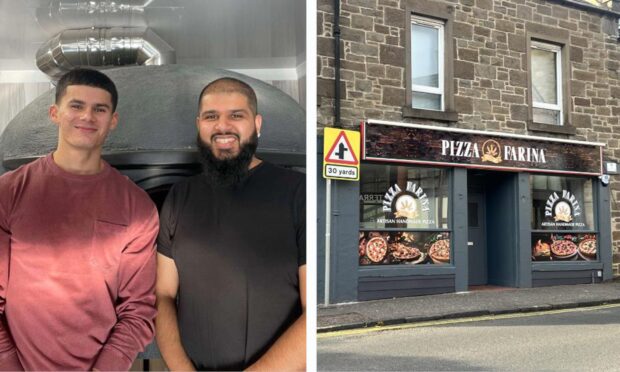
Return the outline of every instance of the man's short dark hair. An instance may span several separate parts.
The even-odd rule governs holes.
[[[115,112],[118,101],[118,93],[115,85],[111,79],[101,72],[91,69],[78,68],[70,71],[61,77],[56,86],[55,103],[58,105],[65,94],[68,86],[75,85],[83,85],[102,89],[110,93],[112,100],[112,112]]]
[[[253,115],[257,115],[257,98],[255,92],[251,86],[244,82],[238,79],[230,77],[223,77],[213,81],[204,87],[199,96],[198,105],[198,109],[199,111],[202,99],[206,94],[213,93],[238,93],[244,95],[247,99]]]

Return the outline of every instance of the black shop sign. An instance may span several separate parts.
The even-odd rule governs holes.
[[[453,166],[511,171],[522,171],[569,174],[594,175],[602,174],[602,144],[568,140],[564,140],[461,129],[432,127],[410,124],[370,121],[362,123],[362,148],[363,159],[384,162],[398,162],[431,165]]]

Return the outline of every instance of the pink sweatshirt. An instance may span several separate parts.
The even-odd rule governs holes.
[[[157,211],[146,193],[106,163],[104,171],[95,175],[75,175],[61,170],[50,155],[0,176],[0,370],[88,370],[94,368],[102,370],[127,370],[140,350],[152,340],[154,332],[155,302],[154,288],[156,271],[155,242],[158,230]]]

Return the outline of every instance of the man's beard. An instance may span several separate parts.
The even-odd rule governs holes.
[[[249,166],[254,155],[258,144],[258,138],[256,130],[246,143],[240,144],[240,150],[236,157],[218,159],[214,154],[211,145],[203,141],[198,134],[197,139],[197,145],[203,170],[206,176],[212,180],[215,185],[226,187],[238,184],[246,178],[249,173]]]

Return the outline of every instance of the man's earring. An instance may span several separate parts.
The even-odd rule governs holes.
[[[257,138],[260,138],[261,137],[261,133],[260,132],[257,134]]]

